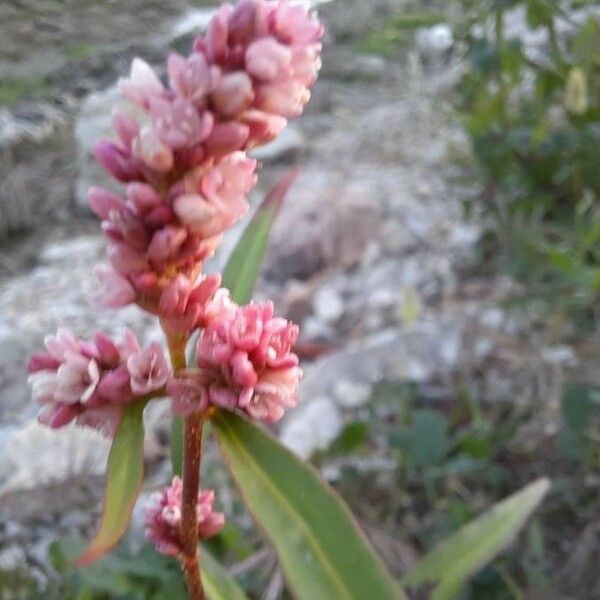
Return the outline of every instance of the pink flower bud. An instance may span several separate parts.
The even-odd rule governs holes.
[[[253,42],[246,51],[245,58],[246,68],[249,74],[263,81],[274,81],[291,73],[292,52],[289,47],[279,43],[272,37],[266,37]]]
[[[161,295],[159,303],[159,310],[162,315],[168,317],[178,314],[183,314],[187,306],[191,290],[191,283],[188,278],[181,274],[174,278],[164,290]]]
[[[143,127],[134,141],[132,148],[134,153],[150,168],[160,173],[164,173],[170,170],[173,166],[174,160],[173,153],[170,147],[161,141],[152,128],[148,127]]]
[[[130,148],[133,140],[138,135],[140,127],[138,122],[128,115],[117,109],[114,109],[111,118],[113,127],[125,147]]]
[[[187,231],[183,228],[169,225],[156,232],[153,237],[148,248],[148,255],[151,260],[158,263],[168,262],[174,260],[186,239],[188,235]]]
[[[323,34],[323,28],[317,19],[312,17],[310,13],[305,6],[299,5],[293,5],[286,1],[277,3],[274,13],[274,31],[278,39],[286,44],[295,45],[304,45],[313,44],[319,41]]]
[[[257,0],[240,0],[234,8],[233,12],[229,18],[228,22],[229,36],[229,42],[233,45],[246,45],[250,43],[255,34],[255,28],[257,16]]]
[[[193,146],[199,143],[209,135],[213,125],[213,118],[210,112],[204,111],[200,114],[193,104],[183,98],[177,98],[171,102],[159,98],[151,101],[150,108],[156,132],[162,142],[175,150]]]
[[[79,415],[80,411],[76,405],[70,404],[59,404],[46,405],[38,415],[38,422],[53,429],[61,428],[69,423]]]
[[[28,365],[28,373],[34,373],[40,371],[49,370],[53,371],[57,369],[60,364],[60,361],[45,352],[40,352],[32,355],[29,360]]]
[[[147,108],[149,103],[150,98],[161,95],[164,90],[162,83],[152,68],[146,62],[139,58],[135,58],[132,63],[131,70],[129,78],[121,78],[118,82],[118,87],[121,94],[127,99],[143,108]]]
[[[138,252],[129,246],[123,243],[110,243],[107,250],[108,258],[117,271],[123,274],[139,273],[148,270],[149,264],[147,257],[143,254]]]
[[[182,552],[180,536],[183,484],[179,477],[174,477],[171,485],[161,492],[157,492],[152,495],[145,511],[146,536],[154,545],[157,551],[165,555],[176,556]],[[198,538],[203,539],[216,535],[224,525],[224,515],[213,511],[214,490],[199,491],[197,503]]]
[[[215,124],[211,134],[205,142],[205,146],[208,152],[213,155],[220,156],[239,150],[243,148],[249,136],[249,127],[242,123],[232,121],[233,122]]]
[[[216,209],[204,198],[197,194],[187,194],[178,197],[174,202],[173,207],[176,214],[184,225],[194,231],[202,232],[202,228],[215,217]]]
[[[228,33],[228,22],[233,10],[232,6],[227,4],[220,7],[209,23],[207,28],[205,40],[197,40],[194,45],[195,49],[199,51],[206,51],[211,62],[220,62],[226,57]]]
[[[98,395],[109,402],[120,405],[128,403],[132,396],[131,384],[131,377],[126,366],[122,364],[109,373],[102,377],[98,385],[97,390]]]
[[[252,147],[269,142],[277,137],[286,126],[288,121],[284,117],[258,110],[252,109],[243,113],[240,118],[249,128],[249,145]]]
[[[144,213],[154,208],[162,203],[162,198],[150,185],[138,182],[128,184],[127,189],[127,197],[139,213]]]
[[[127,305],[131,303],[135,300],[135,290],[126,278],[111,267],[95,267],[94,274],[98,283],[98,289],[93,297],[92,302],[97,306],[105,308],[115,308]]]
[[[97,332],[94,336],[94,344],[97,349],[100,361],[103,367],[111,367],[118,364],[120,359],[120,353],[116,344],[105,334],[101,332]]]
[[[167,67],[171,88],[180,96],[199,106],[203,106],[207,95],[211,92],[218,80],[219,75],[219,71],[214,69],[210,69],[205,57],[202,53],[196,52],[189,57],[185,58],[177,54],[171,54],[168,59]]]
[[[253,100],[254,96],[251,79],[244,71],[237,71],[223,76],[211,96],[212,105],[216,111],[220,113],[223,117],[233,117],[249,107]]]
[[[140,175],[139,164],[127,149],[108,141],[101,141],[93,148],[93,153],[98,161],[113,177],[122,182],[128,182],[137,179]]]
[[[88,202],[91,209],[99,218],[107,220],[111,211],[120,211],[125,208],[125,202],[118,195],[99,187],[91,187],[88,193]]]
[[[165,385],[170,375],[171,371],[170,367],[165,357],[161,345],[153,342],[150,346],[130,356],[127,362],[127,368],[131,376],[131,388],[134,393],[138,395],[143,395],[161,388]]]
[[[144,217],[144,223],[149,227],[153,229],[161,228],[175,221],[175,215],[169,206],[162,204],[157,206]]]
[[[310,92],[304,85],[297,81],[293,80],[289,80],[279,83],[273,83],[263,84],[257,87],[255,105],[261,110],[286,117],[291,117],[298,116],[302,111],[304,106],[310,98]]]

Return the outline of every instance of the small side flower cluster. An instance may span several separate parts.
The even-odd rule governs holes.
[[[121,94],[136,106],[137,118],[118,110],[112,115],[119,142],[101,141],[94,151],[100,163],[118,180],[127,184],[126,199],[98,187],[89,191],[89,205],[103,221],[111,267],[97,270],[100,287],[97,301],[106,308],[135,303],[161,317],[175,292],[170,287],[193,286],[205,260],[214,252],[223,235],[248,209],[246,196],[256,181],[256,161],[247,157],[244,151],[274,139],[286,125],[288,117],[299,115],[308,100],[320,66],[322,26],[303,6],[291,5],[286,1],[242,0],[234,7],[226,4],[213,17],[204,36],[198,38],[189,57],[172,54],[167,61],[168,86],[164,86],[152,68],[140,59],[134,59],[130,76],[119,81]],[[199,304],[193,300],[178,324],[188,329],[197,325],[192,317]]]
[[[174,413],[185,416],[199,410],[204,410],[210,405],[243,411],[251,418],[268,422],[276,422],[283,416],[285,409],[294,406],[297,400],[299,381],[302,375],[297,355],[291,351],[299,333],[298,326],[275,316],[272,302],[238,306],[231,301],[226,290],[220,290],[205,311],[206,324],[197,344],[196,358],[197,369],[188,371],[185,376],[171,379],[168,384],[168,391],[173,399],[172,406]]]
[[[153,493],[145,511],[146,538],[152,542],[158,552],[171,556],[177,556],[181,554],[180,529],[181,528],[183,483],[179,477],[174,477],[171,486],[167,487],[161,492]],[[223,513],[213,511],[213,506],[215,495],[213,490],[205,490],[198,493],[197,508],[198,535],[199,539],[205,539],[217,534],[223,527],[225,520]]]
[[[113,436],[124,406],[140,398],[164,388],[171,374],[171,370],[160,345],[155,343],[142,350],[133,332],[127,331],[121,342],[114,342],[103,333],[97,333],[92,342],[78,340],[68,329],[59,329],[55,336],[47,336],[45,340],[46,351],[34,354],[29,361],[29,379],[33,398],[44,405],[38,417],[40,422],[53,428],[59,428],[76,419],[79,424],[91,426],[108,436]]]

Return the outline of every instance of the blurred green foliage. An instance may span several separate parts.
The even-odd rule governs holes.
[[[468,68],[458,87],[457,105],[470,140],[485,188],[478,206],[489,224],[490,239],[495,241],[509,270],[527,284],[528,293],[559,310],[586,317],[595,316],[594,304],[600,290],[600,38],[600,22],[595,18],[572,20],[573,11],[580,3],[545,0],[462,0],[464,17],[455,28],[455,33],[465,52]],[[518,38],[507,35],[507,10],[521,7],[525,10],[527,34],[521,30]],[[557,29],[558,19],[568,24],[569,34],[558,36]]]
[[[586,486],[584,481],[600,469],[600,389],[584,385],[566,385],[562,397],[558,431],[545,435],[540,408],[509,403],[482,403],[460,386],[450,395],[436,393],[412,384],[383,384],[376,389],[369,405],[359,409],[327,452],[316,458],[320,465],[335,465],[339,472],[336,486],[362,521],[385,529],[385,535],[428,551],[494,503],[541,475],[549,476],[553,482],[552,492],[536,516],[525,529],[520,543],[472,578],[460,600],[523,598],[529,593],[542,597],[557,586],[553,579],[581,530],[597,513],[598,502],[595,488]],[[566,555],[558,555],[556,541],[560,539]]]

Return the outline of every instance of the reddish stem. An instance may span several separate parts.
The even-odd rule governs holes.
[[[202,444],[202,430],[204,417],[204,413],[194,413],[185,419],[183,458],[183,479],[182,512],[180,535],[182,551],[180,558],[190,600],[205,600],[200,571],[200,560],[198,548],[198,536],[197,503],[200,481],[200,467]],[[175,373],[186,367],[185,350],[186,336],[174,334],[163,327],[167,339],[172,366]]]
[[[197,504],[200,480],[200,467],[202,440],[203,414],[196,412],[185,419],[183,473],[183,490],[181,530],[180,534],[183,553],[182,562],[190,600],[204,600],[205,598],[202,586],[199,564],[198,539]]]

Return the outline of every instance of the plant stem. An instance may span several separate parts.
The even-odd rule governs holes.
[[[180,535],[182,551],[180,558],[190,600],[205,600],[200,571],[200,560],[198,548],[198,537],[197,504],[200,482],[200,468],[202,445],[202,432],[204,417],[204,413],[195,413],[184,419],[183,475],[182,512]],[[187,337],[175,334],[163,327],[167,340],[173,371],[176,373],[186,367],[185,349]]]
[[[205,596],[203,591],[200,573],[199,562],[198,541],[197,502],[200,480],[200,467],[202,439],[203,413],[194,413],[185,419],[184,444],[182,514],[181,527],[181,544],[183,552],[182,563],[190,600],[204,600]]]

